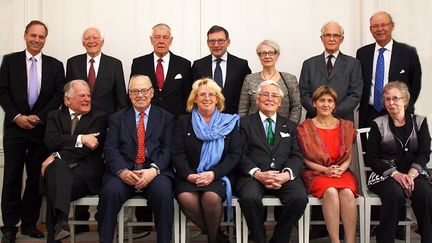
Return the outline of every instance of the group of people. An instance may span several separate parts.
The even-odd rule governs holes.
[[[368,184],[383,200],[377,242],[394,242],[397,223],[403,213],[405,198],[411,199],[423,243],[432,240],[432,180],[426,169],[430,153],[430,135],[425,117],[414,115],[414,104],[421,89],[421,66],[415,49],[392,39],[394,24],[390,14],[380,11],[370,18],[370,31],[377,42],[358,49],[356,58],[341,53],[339,48],[344,38],[343,28],[337,22],[328,22],[322,27],[320,36],[325,52],[304,61],[298,83],[294,75],[276,70],[276,64],[281,51],[277,42],[265,40],[258,44],[256,51],[262,65],[262,71],[252,74],[247,61],[227,52],[230,42],[228,30],[220,26],[212,26],[207,33],[207,43],[211,54],[192,63],[170,52],[173,37],[167,24],[154,25],[150,38],[154,52],[133,60],[129,82],[126,90],[121,61],[101,52],[105,40],[97,28],[89,28],[84,31],[81,41],[87,53],[70,58],[67,62],[66,76],[61,62],[41,53],[48,34],[46,24],[36,20],[30,22],[25,29],[26,50],[4,56],[0,69],[0,104],[5,112],[3,147],[5,158],[2,199],[3,234],[2,242],[9,243],[16,241],[17,225],[21,220],[21,234],[42,239],[45,235],[36,228],[42,194],[46,196],[48,242],[60,241],[70,234],[68,219],[70,202],[88,194],[99,194],[97,219],[100,242],[112,242],[118,213],[126,200],[135,195],[143,195],[150,206],[136,211],[138,220],[154,219],[158,242],[170,242],[173,222],[173,197],[177,200],[184,214],[206,234],[209,242],[230,242],[219,227],[224,215],[223,201],[227,202],[229,212],[232,195],[237,195],[254,242],[266,242],[264,195],[275,195],[283,203],[276,215],[277,221],[270,242],[289,242],[292,228],[302,215],[310,194],[323,200],[322,213],[332,242],[339,242],[339,220],[343,223],[346,242],[354,242],[357,216],[355,199],[359,194],[355,176],[349,169],[352,158],[352,148],[356,132],[354,124],[354,111],[359,104],[359,127],[371,127],[367,150],[367,163],[374,169]],[[75,216],[79,219],[89,219],[88,208],[80,207]],[[23,170],[25,166],[27,174],[25,189],[21,197]],[[303,107],[307,111],[306,120],[299,124]]]

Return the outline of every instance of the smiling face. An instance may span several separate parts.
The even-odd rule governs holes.
[[[327,94],[325,94],[323,95],[313,102],[313,106],[315,107],[317,114],[317,116],[322,116],[326,117],[329,116],[333,116],[333,112],[335,108],[336,104],[334,99],[331,95]]]
[[[86,50],[87,53],[92,57],[98,56],[104,43],[104,41],[101,36],[101,34],[99,30],[94,28],[88,28],[83,34],[83,38],[82,42],[83,46]]]
[[[170,29],[168,27],[164,26],[158,26],[153,29],[153,32],[151,38],[150,36],[151,43],[154,49],[155,54],[159,57],[161,58],[166,55],[169,51],[170,46],[172,43],[173,38],[171,35]]]
[[[89,86],[79,82],[75,82],[71,88],[71,92],[64,97],[66,106],[70,108],[73,111],[82,115],[86,114],[90,111],[91,107],[91,96]]]
[[[281,104],[281,101],[280,90],[278,86],[269,84],[269,85],[262,86],[259,94],[257,95],[256,100],[257,105],[259,109],[262,113],[268,117],[270,117],[276,113],[279,108]]]
[[[330,54],[332,54],[338,51],[340,47],[340,45],[343,41],[344,38],[340,27],[335,23],[330,23],[325,26],[324,26],[321,37],[322,42],[326,51]]]
[[[222,31],[218,31],[220,32],[216,32],[208,34],[207,41],[208,46],[211,53],[213,55],[217,58],[219,58],[223,56],[227,51],[227,49],[230,43],[230,39],[226,37],[225,33]]]
[[[197,106],[199,112],[204,115],[209,115],[213,114],[213,113],[218,101],[217,92],[211,88],[206,84],[202,84],[204,85],[199,86],[197,90],[197,93],[195,99],[195,103]]]
[[[46,39],[46,34],[47,36],[46,30],[44,26],[39,24],[34,24],[29,27],[27,31],[24,35],[24,39],[26,43],[26,47],[27,51],[31,53],[34,56],[40,53],[42,49],[44,46]]]
[[[397,117],[403,117],[405,113],[405,107],[407,106],[408,102],[407,98],[403,95],[402,91],[397,88],[391,88],[384,93],[383,96],[385,108],[390,115],[390,116],[394,118]]]
[[[383,12],[380,12],[371,17],[370,22],[370,30],[373,37],[380,46],[383,47],[390,42],[392,38],[392,34],[394,27],[394,23],[393,23],[391,18],[388,14]]]

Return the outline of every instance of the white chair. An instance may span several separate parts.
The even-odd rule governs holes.
[[[357,130],[357,135],[356,140],[357,148],[359,163],[359,168],[361,187],[365,202],[365,220],[364,218],[365,225],[365,229],[364,233],[365,243],[370,243],[370,225],[378,225],[380,221],[371,221],[371,206],[378,206],[383,205],[379,196],[368,189],[367,184],[368,176],[371,171],[371,168],[366,166],[364,160],[364,154],[365,154],[362,142],[362,138],[363,136],[367,138],[369,134],[370,128],[363,128]],[[406,203],[407,211],[406,220],[399,222],[399,225],[404,225],[406,228],[406,243],[410,242],[410,226],[416,222],[410,218],[411,213],[411,207],[410,209],[411,201],[407,198]]]
[[[321,205],[322,207],[322,201],[312,195],[308,195],[309,202],[306,206],[304,214],[304,243],[309,243],[310,224],[318,224],[322,225],[326,223],[323,221],[311,221],[310,217],[311,213],[311,206],[316,206]],[[364,225],[364,198],[360,195],[356,199],[356,205],[358,206],[359,210],[359,215],[358,213],[359,218],[360,236],[360,243],[364,243],[364,230],[365,232]]]
[[[232,202],[232,208],[234,209],[235,215],[235,223],[229,223],[228,226],[233,227],[231,226],[235,226],[236,234],[235,232],[236,238],[236,243],[241,243],[242,236],[241,231],[241,225],[242,215],[239,203],[238,202],[238,198],[234,196],[233,195]],[[180,209],[180,229],[181,227],[180,234],[180,243],[186,243],[186,228],[188,225],[186,216]],[[232,234],[230,232],[230,238],[232,238]],[[226,206],[226,203],[224,203],[224,206]],[[227,223],[223,223],[221,224],[225,224]]]
[[[275,207],[276,206],[282,206],[282,204],[279,199],[279,198],[272,196],[265,196],[262,200],[263,205],[267,207],[271,206]],[[304,215],[299,219],[298,224],[298,233],[299,243],[303,243],[304,241]],[[248,227],[245,219],[243,215],[242,219],[243,221],[242,233],[243,243],[248,243],[248,234],[249,236]]]
[[[70,204],[72,208],[71,213],[73,216],[71,217],[74,217],[75,211],[76,206],[97,206],[99,201],[99,199],[98,195],[89,195],[74,201]],[[73,218],[69,220],[70,230],[71,236],[70,234],[70,239],[71,243],[75,243],[75,225],[86,225],[97,224],[97,222],[88,220],[89,221],[80,220],[76,220]]]

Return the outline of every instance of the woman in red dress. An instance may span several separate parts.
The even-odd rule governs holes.
[[[322,84],[314,93],[312,99],[313,104],[317,112],[317,116],[311,119],[308,119],[298,126],[297,130],[299,142],[304,154],[306,168],[303,173],[302,177],[309,193],[322,200],[323,204],[322,208],[325,222],[332,243],[339,243],[339,223],[341,218],[343,223],[346,241],[344,242],[354,243],[356,227],[357,213],[355,198],[358,194],[355,176],[351,172],[349,168],[352,156],[352,146],[356,135],[356,131],[352,122],[334,117],[333,112],[336,106],[337,96],[335,90],[328,86]]]

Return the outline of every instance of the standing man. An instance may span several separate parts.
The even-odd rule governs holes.
[[[15,242],[17,230],[16,225],[21,221],[21,233],[36,238],[44,237],[43,233],[36,228],[42,198],[39,194],[39,184],[41,165],[48,155],[48,150],[43,142],[46,120],[48,112],[59,108],[62,102],[63,87],[65,82],[63,64],[55,58],[42,54],[41,51],[44,46],[48,32],[46,25],[42,21],[34,20],[25,27],[24,39],[26,43],[26,50],[5,55],[0,68],[0,104],[5,112],[3,145],[4,151],[4,170],[3,187],[1,204],[3,221],[4,225],[1,229],[3,234],[2,243]],[[25,165],[27,177],[23,196],[21,197],[22,189],[23,169]]]
[[[129,84],[129,97],[133,106],[121,110],[111,116],[109,124],[109,131],[105,142],[104,153],[107,168],[103,177],[103,188],[99,196],[98,217],[99,240],[103,243],[112,242],[117,221],[117,215],[125,201],[134,195],[142,195],[154,211],[158,243],[170,243],[173,221],[173,200],[174,196],[173,189],[174,175],[170,161],[170,146],[175,124],[174,115],[150,103],[154,95],[151,81],[147,76],[139,75],[132,77]]]
[[[104,39],[99,30],[95,28],[87,28],[82,35],[82,46],[86,49],[86,53],[72,57],[67,61],[66,80],[69,81],[77,79],[81,79],[87,81],[91,89],[92,101],[92,109],[102,111],[109,115],[114,113],[127,105],[127,98],[123,70],[121,61],[113,57],[103,54],[101,50],[104,44]]]
[[[167,24],[159,23],[152,28],[152,33],[150,39],[154,52],[134,59],[131,68],[131,77],[138,74],[148,76],[151,80],[154,91],[154,97],[152,100],[152,104],[156,105],[174,114],[176,118],[180,115],[186,113],[186,102],[192,87],[191,76],[190,72],[191,62],[184,58],[173,54],[169,49],[172,43],[173,38],[171,34],[171,29]]]
[[[242,59],[228,53],[227,49],[230,44],[229,34],[227,30],[221,26],[213,25],[207,33],[207,44],[211,53],[212,54],[195,61],[193,62],[192,69],[192,80],[194,81],[206,77],[211,77],[221,86],[223,95],[226,99],[224,112],[232,114],[237,113],[241,89],[246,75],[251,73],[251,69],[249,68],[247,60]]]
[[[105,113],[92,109],[90,90],[88,83],[83,80],[73,80],[66,84],[64,90],[64,101],[65,107],[60,110],[55,110],[49,113],[47,120],[46,136],[44,140],[49,150],[52,154],[42,163],[41,173],[43,177],[47,204],[47,229],[48,233],[47,242],[55,242],[69,236],[70,232],[68,222],[68,218],[70,206],[70,202],[90,194],[98,194],[101,187],[101,180],[104,169],[104,163],[102,157],[102,147],[107,129],[107,117]]]
[[[361,62],[364,84],[362,96],[359,109],[359,127],[369,127],[374,119],[379,116],[387,112],[383,107],[382,90],[386,83],[398,80],[404,82],[408,86],[411,98],[407,108],[407,112],[414,113],[414,105],[419,95],[421,88],[421,67],[418,55],[416,49],[406,44],[395,41],[392,37],[392,33],[394,29],[394,23],[390,14],[386,12],[382,11],[374,14],[370,19],[370,30],[372,35],[376,42],[365,46],[357,50],[356,58]]]
[[[259,111],[254,114],[241,118],[241,139],[243,146],[243,154],[238,167],[240,174],[237,181],[236,190],[248,226],[252,233],[253,241],[257,243],[266,243],[266,232],[264,224],[265,218],[265,208],[262,203],[263,195],[273,195],[279,198],[282,204],[279,217],[270,242],[275,243],[282,243],[289,242],[293,226],[297,225],[298,220],[302,215],[308,201],[306,191],[300,176],[303,168],[303,156],[296,135],[296,124],[284,117],[280,116],[276,113],[280,106],[283,93],[276,81],[268,80],[262,82],[258,87],[256,101]]]
[[[312,95],[318,87],[324,84],[328,85],[336,90],[338,99],[336,107],[334,112],[337,117],[353,121],[354,123],[354,111],[360,101],[363,84],[360,62],[354,58],[346,55],[341,52],[339,48],[344,38],[344,30],[338,23],[332,21],[323,25],[320,37],[325,49],[322,54],[307,59],[303,64],[299,81],[299,86],[301,94],[301,102],[303,106],[307,111],[306,118],[311,118],[316,116],[316,112],[312,102]]]

